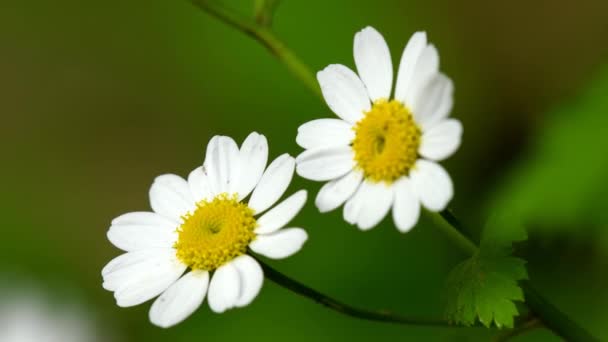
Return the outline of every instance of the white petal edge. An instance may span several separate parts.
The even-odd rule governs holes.
[[[173,284],[160,296],[155,300],[150,309],[149,314],[150,321],[157,326],[164,328],[168,328],[181,322],[191,315],[194,311],[200,307],[205,297],[209,282],[209,273],[206,271],[191,271],[183,276]]]
[[[111,223],[113,225],[150,225],[167,226],[172,226],[179,223],[179,221],[169,219],[159,214],[152,212],[130,212],[119,216],[113,219]]]
[[[341,146],[343,147],[325,148],[306,150],[296,157],[296,172],[302,177],[310,180],[319,181],[325,181],[335,179],[340,177],[352,170],[355,165],[354,152],[350,146]]]
[[[156,177],[150,189],[149,195],[151,207],[155,212],[173,220],[180,222],[180,217],[194,208],[194,202],[187,182],[182,178],[176,175],[170,174],[167,174]]]
[[[257,236],[255,240],[251,242],[249,246],[254,252],[272,259],[282,259],[290,256],[299,251],[308,237],[307,232],[300,228],[286,228],[270,234]]]
[[[415,191],[418,194],[420,201],[424,207],[431,211],[437,212],[445,209],[447,205],[453,196],[453,184],[449,175],[438,163],[420,159],[416,163],[415,167],[411,170],[410,178]]]
[[[358,73],[361,79],[367,88],[370,99],[373,101],[390,98],[393,76],[393,68],[389,48],[383,36],[375,29],[368,26],[356,34],[354,40],[354,58]]]
[[[348,200],[344,207],[344,217],[346,221],[352,224],[356,224],[358,228],[365,231],[375,227],[386,215],[390,209],[393,202],[393,192],[391,186],[381,182],[376,183],[365,179],[361,184],[355,195]]]
[[[414,72],[412,76],[411,83],[407,92],[404,103],[414,110],[415,113],[416,107],[417,96],[422,88],[426,85],[428,81],[439,73],[439,56],[437,50],[433,44],[429,44],[422,52],[417,62]]]
[[[405,47],[400,61],[396,84],[395,93],[394,98],[404,102],[409,89],[410,89],[413,76],[417,62],[424,49],[427,45],[427,37],[425,32],[416,32],[411,37]]]
[[[203,170],[208,177],[210,186],[214,196],[223,193],[232,194],[236,192],[236,186],[240,169],[239,164],[239,150],[237,144],[232,138],[225,136],[216,136],[211,139],[208,146],[206,158],[204,163]]]
[[[346,146],[350,144],[355,137],[355,133],[352,128],[352,124],[340,119],[325,118],[321,119],[313,120],[303,124],[298,128],[298,132],[296,138],[296,143],[300,146],[306,149],[325,148],[340,146]]]
[[[140,270],[146,271],[155,263],[163,263],[173,259],[175,253],[169,248],[154,248],[125,253],[118,256],[111,260],[102,270],[103,283],[102,284],[103,288],[110,291],[114,291],[122,285],[133,275]]]
[[[428,81],[420,91],[417,96],[416,102],[412,106],[414,118],[424,131],[431,129],[436,123],[446,118],[452,109],[453,105],[453,95],[454,87],[452,81],[446,76],[440,73],[428,80]]]
[[[248,204],[257,214],[261,213],[273,205],[283,194],[292,180],[295,166],[295,159],[287,154],[283,154],[275,159],[268,167],[265,171],[255,189],[254,189]]]
[[[263,174],[263,173],[268,161],[268,143],[266,137],[253,131],[245,140],[242,145],[239,152],[240,166],[240,174],[237,181],[238,183],[236,190],[239,200],[241,200],[249,195],[258,183]]]
[[[262,287],[264,278],[263,270],[257,261],[250,256],[245,254],[238,257],[233,260],[233,264],[238,271],[241,282],[241,290],[235,305],[238,307],[248,306],[259,293]]]
[[[255,230],[255,234],[267,234],[272,233],[283,227],[293,219],[302,208],[306,202],[307,196],[306,190],[300,190],[289,197],[257,219],[258,226]]]
[[[176,258],[174,249],[147,249],[124,254],[112,260],[102,271],[102,275],[104,280],[103,287],[108,290],[113,291],[118,306],[127,307],[138,305],[159,295],[179,278],[187,267]]]
[[[442,121],[431,127],[428,131],[424,132],[421,141],[419,152],[422,156],[430,160],[439,161],[449,157],[457,150],[460,145],[463,128],[459,120],[452,119],[448,119]]]
[[[316,74],[319,82],[324,99],[330,108],[337,116],[350,123],[354,123],[363,117],[365,111],[369,111],[371,107],[367,91],[363,83],[355,73],[344,65],[332,64]]]
[[[178,224],[164,218],[158,214],[152,213],[138,212],[140,213],[131,213],[125,214],[113,220],[112,224],[107,233],[108,240],[115,246],[127,252],[132,251],[150,248],[170,248],[173,244],[177,237],[175,230]]]
[[[315,200],[315,204],[319,211],[323,213],[336,209],[352,196],[360,185],[363,178],[363,173],[357,170],[353,170],[340,178],[331,181],[322,186]]]
[[[241,289],[241,280],[237,269],[232,261],[216,269],[209,284],[208,299],[208,303],[212,311],[216,313],[222,313],[227,310],[232,308],[236,305]]]
[[[213,191],[210,186],[208,176],[204,172],[202,166],[201,166],[191,171],[188,177],[188,184],[193,198],[195,202],[199,202],[203,200],[210,200],[213,196]]]
[[[397,181],[394,186],[395,198],[392,210],[393,210],[393,219],[398,230],[403,233],[410,231],[417,223],[420,215],[420,202],[415,192],[410,180],[406,177],[403,177]]]

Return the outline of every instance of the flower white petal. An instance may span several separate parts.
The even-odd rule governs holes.
[[[355,35],[354,44],[354,58],[358,73],[360,77],[367,89],[371,100],[374,101],[381,99],[389,99],[391,92],[393,73],[390,51],[384,38],[378,31],[371,27],[366,27]]]
[[[368,180],[364,180],[354,195],[346,203],[344,209],[344,217],[346,221],[352,224],[356,224],[361,230],[369,230],[378,224],[386,215],[390,209],[393,202],[393,192],[390,186],[382,182],[376,183]]]
[[[300,190],[264,214],[257,220],[258,226],[255,230],[255,234],[266,234],[271,233],[285,226],[302,208],[306,202],[307,194],[306,190]]]
[[[126,253],[113,260],[101,271],[104,279],[103,287],[108,290],[115,291],[114,295],[117,301],[117,305],[124,307],[137,305],[157,296],[164,291],[174,282],[179,278],[186,268],[186,266],[177,260],[174,249],[166,248],[168,249],[155,249],[143,250]]]
[[[432,45],[428,45],[422,52],[414,70],[410,86],[406,95],[404,103],[411,106],[411,107],[415,114],[417,110],[417,105],[418,95],[423,87],[427,84],[429,80],[436,76],[439,72],[439,56],[436,48]]]
[[[354,194],[360,183],[363,178],[363,173],[357,170],[353,170],[340,178],[331,181],[325,184],[320,190],[315,200],[315,204],[319,211],[323,213],[333,210],[341,205]]]
[[[224,193],[233,194],[236,190],[237,178],[239,174],[239,150],[237,145],[232,138],[225,136],[215,136],[209,143],[205,162],[202,170],[209,176],[209,183],[214,195]]]
[[[423,133],[421,144],[418,152],[425,158],[437,161],[442,160],[452,155],[458,148],[460,146],[462,133],[463,129],[460,121],[453,119],[448,119],[440,122],[433,126],[427,131]]]
[[[415,102],[412,106],[414,118],[424,131],[431,129],[437,123],[448,116],[453,106],[453,83],[448,77],[442,74],[436,74],[422,87]]]
[[[263,270],[257,261],[250,256],[245,254],[238,257],[233,260],[233,264],[238,271],[241,282],[241,290],[236,305],[238,307],[243,307],[251,303],[251,302],[258,294],[261,290],[264,278]]]
[[[239,152],[240,165],[241,165],[239,178],[237,179],[238,184],[236,191],[240,200],[248,196],[258,183],[263,173],[268,161],[268,145],[266,137],[253,131],[244,141]]]
[[[150,309],[149,313],[149,317],[152,323],[163,328],[168,328],[181,322],[193,313],[202,303],[205,297],[207,291],[209,280],[209,273],[206,271],[191,271],[183,276],[173,284],[160,296],[155,300]]]
[[[418,160],[413,170],[412,169],[410,178],[415,191],[418,194],[420,201],[424,207],[432,211],[440,211],[444,209],[453,196],[453,185],[448,173],[438,164],[434,162],[423,160]]]
[[[337,64],[333,64],[328,66],[323,70],[317,73],[317,77],[325,100],[332,111],[341,118],[351,123],[357,122],[363,115],[367,111],[371,108],[369,99],[366,88],[357,75],[350,69],[342,65]]]
[[[111,225],[151,225],[167,227],[173,227],[180,222],[176,220],[171,220],[159,214],[152,212],[131,212],[119,216],[112,220]]]
[[[191,195],[188,183],[182,178],[176,175],[170,174],[166,174],[157,177],[151,186],[149,196],[152,209],[157,213],[171,219],[179,221],[181,216],[194,208],[194,201]]]
[[[395,197],[395,201],[393,207],[393,218],[398,230],[404,233],[412,229],[416,224],[419,218],[420,212],[420,202],[416,194],[409,178],[403,177],[396,182],[394,187]]]
[[[213,192],[210,185],[208,176],[204,173],[202,165],[190,172],[188,178],[188,184],[193,198],[195,202],[199,202],[202,200],[209,200],[213,196]]]
[[[401,58],[398,72],[394,98],[402,102],[405,102],[406,96],[411,88],[412,86],[413,76],[420,56],[427,45],[427,37],[425,32],[415,32],[406,45]]]
[[[122,285],[124,280],[130,276],[130,271],[133,270],[145,269],[149,266],[151,262],[161,259],[165,261],[173,259],[175,252],[171,253],[169,248],[156,248],[152,249],[149,249],[125,253],[118,256],[113,259],[102,269],[103,287],[108,290],[113,291],[121,285]]]
[[[283,154],[275,159],[268,167],[262,176],[257,186],[254,190],[249,201],[248,205],[258,214],[264,211],[273,205],[283,194],[289,185],[292,179],[295,166],[295,159],[287,154]]]
[[[339,119],[324,118],[322,119],[313,120],[301,125],[298,129],[298,133],[296,137],[296,143],[300,146],[306,149],[311,149],[324,147],[345,146],[349,145],[356,136],[351,124],[343,120]]]
[[[232,261],[218,268],[213,275],[209,286],[208,301],[211,310],[217,313],[221,313],[235,306],[239,297],[241,289],[241,283],[239,273]]]
[[[158,214],[154,213],[136,212],[138,213],[129,213],[121,216],[113,220],[112,224],[107,233],[108,240],[117,247],[125,251],[132,251],[149,248],[162,247],[170,248],[178,236],[175,231],[177,224],[164,218]]]
[[[255,240],[251,242],[249,246],[253,251],[257,253],[273,259],[280,259],[288,257],[299,251],[308,237],[306,232],[300,228],[286,228],[270,234],[257,236]]]
[[[323,181],[335,179],[344,175],[355,167],[354,152],[350,146],[344,146],[340,147],[313,149],[302,152],[296,159],[297,164],[296,171],[300,176],[310,180]]]

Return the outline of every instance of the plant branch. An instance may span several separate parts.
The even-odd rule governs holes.
[[[448,208],[437,215],[431,215],[431,216],[439,228],[443,230],[446,235],[451,239],[453,243],[457,244],[461,250],[463,250],[466,254],[471,256],[477,253],[479,249],[477,245],[473,241],[469,234],[465,234],[465,229]]]
[[[321,92],[315,77],[306,64],[303,63],[274,33],[268,25],[270,24],[270,19],[263,19],[261,23],[240,15],[224,7],[216,1],[212,0],[191,0],[192,4],[230,26],[239,30],[258,41],[287,67],[292,74],[296,77],[308,88],[318,96],[321,96]],[[270,11],[276,7],[276,1],[269,1],[267,5],[263,5],[265,9],[264,15],[270,15]]]
[[[267,27],[271,26],[274,12],[279,3],[279,0],[255,0],[254,5],[254,12],[255,18],[257,23],[262,26]]]
[[[409,325],[425,326],[459,327],[450,324],[446,321],[435,319],[402,316],[388,311],[375,311],[357,308],[353,306],[343,303],[286,276],[273,268],[259,259],[254,257],[261,265],[266,277],[277,284],[295,293],[312,300],[330,309],[345,315],[361,319],[389,323]]]
[[[525,321],[519,326],[515,328],[504,331],[499,334],[494,338],[494,342],[502,342],[525,333],[531,330],[542,327],[542,323],[538,319],[534,317],[530,317],[529,319]]]

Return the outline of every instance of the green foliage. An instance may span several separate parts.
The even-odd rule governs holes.
[[[608,154],[605,150],[608,145],[608,135],[605,131],[608,126],[608,68],[604,68],[593,82],[574,100],[550,113],[545,118],[545,125],[535,136],[532,148],[526,157],[514,168],[500,188],[490,206],[489,212],[503,212],[504,225],[517,221],[525,222],[527,227],[552,232],[560,230],[587,236],[600,241],[608,242],[608,236],[605,232],[608,212],[604,207],[605,199],[608,194],[608,183],[605,178],[608,173]]]
[[[524,301],[523,291],[518,285],[518,281],[527,278],[524,260],[511,256],[512,249],[511,244],[516,241],[524,240],[526,236],[525,230],[521,226],[511,229],[507,229],[500,225],[501,220],[493,217],[488,223],[484,231],[478,252],[474,255],[456,266],[452,271],[447,281],[448,293],[448,304],[446,310],[446,316],[450,322],[469,326],[475,324],[478,319],[484,326],[489,327],[494,323],[498,328],[506,327],[511,328],[514,323],[514,317],[518,315],[518,311],[514,301]]]

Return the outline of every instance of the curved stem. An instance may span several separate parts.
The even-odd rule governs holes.
[[[524,281],[522,288],[524,292],[526,305],[535,313],[542,323],[556,334],[568,341],[600,341],[574,322],[567,316],[557,308],[546,300],[528,283]]]
[[[448,208],[437,215],[432,215],[432,217],[439,228],[441,228],[448,237],[456,244],[468,255],[473,255],[477,253],[479,249],[477,245],[473,241],[469,234],[464,234],[465,230],[464,227],[452,213]]]
[[[212,0],[191,0],[192,4],[227,24],[239,30],[258,41],[265,47],[287,67],[291,73],[295,76],[317,96],[321,96],[321,92],[315,77],[306,64],[303,63],[273,32],[269,26],[271,13],[267,12],[274,9],[274,5],[267,8],[264,19],[259,22],[253,20],[239,15],[232,11],[227,9],[216,1]]]
[[[574,322],[567,316],[541,296],[528,282],[524,282],[521,286],[525,297],[525,304],[544,326],[551,330],[552,332],[568,341],[599,341],[595,337]],[[452,231],[449,236],[459,235],[459,240],[466,239],[471,243],[466,245],[459,243],[464,251],[472,255],[479,249],[471,240],[468,233],[464,228],[464,226],[452,213],[448,208],[438,214],[452,227]],[[476,248],[471,248],[470,244]]]
[[[408,325],[429,326],[458,327],[450,324],[443,320],[414,317],[408,317],[385,311],[374,311],[357,308],[334,299],[286,276],[273,268],[259,259],[254,257],[261,265],[266,277],[277,284],[293,292],[310,299],[333,310],[342,314],[361,319],[382,322]]]
[[[517,327],[516,328],[507,330],[499,334],[494,338],[494,342],[502,342],[525,333],[531,330],[542,327],[542,323],[538,319],[534,317],[528,320],[527,320]]]

